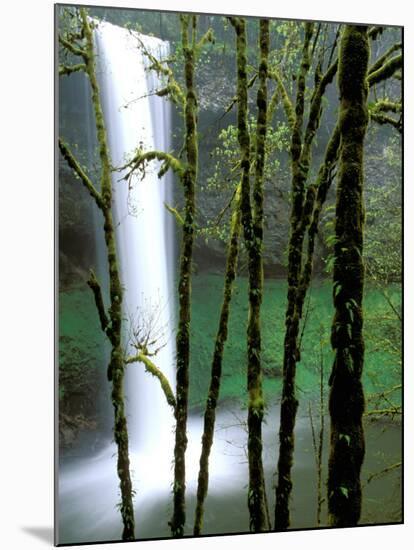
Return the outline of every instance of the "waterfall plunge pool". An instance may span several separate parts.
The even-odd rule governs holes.
[[[116,446],[112,445],[93,457],[63,457],[60,466],[59,499],[59,529],[60,543],[114,541],[121,540],[122,520],[116,506],[120,499],[116,469]],[[203,534],[219,534],[249,532],[247,501],[248,473],[246,451],[245,411],[222,406],[218,411],[214,441],[210,462],[209,492],[206,500]],[[153,454],[147,455],[131,449],[131,462],[134,487],[136,491],[135,505],[136,539],[170,537],[168,522],[172,513],[172,448],[159,442],[156,461]],[[309,418],[303,416],[298,419],[295,438],[296,446],[293,471],[292,518],[292,529],[311,528],[316,526],[317,477],[310,429]],[[374,524],[399,521],[401,494],[399,472],[395,472],[377,481],[373,481],[364,488],[362,524]],[[370,474],[377,472],[396,461],[401,454],[401,430],[398,425],[378,423],[366,424],[367,451],[362,476],[364,484]],[[187,522],[186,535],[192,534],[203,421],[202,416],[190,415],[188,426],[188,447],[186,455],[187,483]],[[276,469],[278,446],[279,405],[268,409],[263,431],[266,485],[271,517],[274,509],[274,473]],[[328,428],[325,435],[324,482],[327,471]],[[326,525],[326,505],[323,506],[322,525]],[[326,496],[326,489],[323,483],[322,496]]]

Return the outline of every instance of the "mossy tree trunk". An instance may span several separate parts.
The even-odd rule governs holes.
[[[183,537],[186,517],[185,504],[185,455],[187,444],[188,391],[189,387],[191,279],[194,232],[195,202],[195,185],[197,177],[198,159],[197,114],[197,102],[194,81],[196,50],[196,30],[197,20],[196,16],[181,15],[182,41],[186,90],[184,111],[185,125],[185,141],[186,163],[182,179],[185,200],[182,243],[180,261],[178,292],[179,296],[179,320],[176,341],[177,362],[176,367],[176,422],[174,456],[174,478],[173,493],[174,507],[173,514],[170,524],[173,537]]]
[[[308,225],[307,234],[307,247],[306,256],[301,273],[297,295],[297,308],[299,317],[302,317],[303,307],[312,277],[315,242],[318,231],[320,217],[334,176],[333,171],[336,166],[338,158],[340,143],[340,135],[338,123],[334,129],[327,145],[323,162],[320,166],[312,195],[307,194],[307,200],[311,199],[309,205],[305,206],[306,215],[304,219],[304,224]],[[309,217],[307,213],[312,213]]]
[[[228,246],[223,296],[218,329],[215,342],[211,371],[210,383],[204,416],[204,424],[197,492],[197,500],[193,533],[196,536],[200,535],[203,525],[204,504],[208,489],[209,475],[209,458],[213,442],[217,403],[219,398],[224,348],[228,334],[228,325],[233,287],[236,274],[241,226],[240,195],[241,188],[239,184],[235,197],[235,203],[232,216],[230,236]]]
[[[88,283],[93,292],[102,328],[111,343],[111,357],[108,369],[108,378],[112,383],[111,397],[114,410],[114,437],[117,447],[117,470],[120,483],[121,497],[120,507],[123,523],[122,540],[134,541],[134,514],[130,470],[128,434],[124,398],[124,363],[121,343],[122,329],[122,301],[123,295],[119,272],[112,212],[112,195],[111,166],[105,124],[102,109],[97,78],[92,28],[85,9],[79,9],[82,42],[75,45],[68,42],[70,51],[83,58],[82,68],[89,78],[98,139],[101,170],[100,191],[90,180],[63,140],[59,140],[60,151],[69,165],[88,190],[103,215],[104,223],[104,233],[106,245],[110,287],[110,307],[106,314],[99,283],[92,272]],[[69,66],[60,73],[69,75],[73,72]]]
[[[327,148],[324,161],[319,170],[315,184],[307,184],[311,162],[311,149],[323,111],[322,100],[328,86],[332,81],[337,71],[338,61],[333,61],[323,75],[321,68],[321,58],[315,68],[315,87],[310,100],[308,121],[303,131],[305,103],[306,80],[319,35],[318,30],[311,47],[313,25],[309,22],[305,27],[305,31],[301,63],[299,71],[295,109],[291,103],[280,76],[277,70],[272,72],[283,98],[283,103],[292,133],[290,154],[292,166],[292,205],[290,221],[288,264],[288,287],[285,326],[283,369],[283,379],[279,441],[278,479],[276,489],[275,530],[283,530],[288,528],[290,524],[289,501],[292,488],[291,476],[294,448],[294,430],[298,405],[295,388],[296,366],[300,359],[299,340],[299,332],[304,303],[312,274],[314,243],[317,232],[320,213],[332,178],[331,173],[336,163],[339,144],[338,131],[335,130]],[[306,262],[303,258],[303,246],[308,234],[308,248]],[[329,64],[335,50],[336,41],[330,55]]]
[[[236,32],[237,70],[237,111],[238,139],[240,148],[242,177],[241,184],[241,216],[244,236],[248,257],[249,281],[249,309],[247,333],[247,349],[248,363],[247,367],[248,407],[248,452],[249,474],[248,504],[250,516],[250,529],[255,532],[269,530],[266,499],[264,474],[262,460],[262,426],[264,411],[264,403],[262,390],[260,309],[262,300],[263,278],[262,248],[263,234],[263,170],[265,159],[265,145],[267,121],[267,68],[269,48],[269,22],[265,19],[260,21],[260,55],[258,102],[258,118],[256,142],[256,162],[255,181],[253,191],[253,212],[250,197],[250,170],[251,166],[250,149],[250,138],[248,126],[248,91],[246,47],[246,24],[243,18],[229,18]]]
[[[302,150],[302,129],[305,100],[306,77],[310,64],[310,45],[314,26],[309,22],[305,28],[305,36],[301,64],[298,78],[295,115],[295,123],[293,128],[290,153],[292,166],[292,204],[290,222],[290,230],[288,256],[288,287],[287,306],[285,318],[285,329],[283,368],[283,380],[279,437],[278,477],[276,491],[275,522],[275,530],[285,529],[290,525],[289,508],[289,500],[292,488],[291,471],[293,462],[294,440],[294,428],[298,403],[296,397],[295,384],[296,364],[299,359],[299,351],[297,345],[297,335],[299,331],[299,316],[296,310],[296,296],[298,288],[301,264],[303,238],[302,227],[302,221],[306,176],[304,167],[301,162]]]
[[[210,28],[197,42],[197,16],[180,15],[181,41],[184,59],[184,87],[180,86],[171,68],[163,61],[158,60],[144,49],[144,54],[148,56],[151,62],[151,69],[168,78],[168,86],[155,92],[161,96],[167,96],[181,107],[183,112],[185,136],[183,151],[185,160],[177,159],[173,154],[161,151],[144,151],[140,147],[130,162],[124,167],[129,169],[125,177],[128,181],[135,171],[140,170],[144,172],[146,163],[156,159],[162,162],[158,175],[160,178],[169,169],[173,170],[179,178],[184,190],[184,210],[183,215],[167,204],[168,209],[175,217],[182,231],[182,236],[178,283],[179,315],[176,343],[176,392],[173,408],[176,422],[174,452],[173,514],[169,523],[173,537],[183,537],[186,518],[185,493],[185,482],[186,478],[185,459],[187,444],[187,428],[190,354],[191,287],[192,260],[195,229],[195,189],[198,169],[197,102],[195,86],[195,66],[199,52],[205,43],[213,41],[213,34]],[[130,357],[130,362],[141,362],[145,364],[148,371],[159,379],[168,402],[172,404],[171,390],[167,388],[165,377],[160,376],[160,372],[148,357]]]
[[[328,500],[329,522],[332,526],[352,526],[358,523],[361,511],[361,493],[360,472],[364,457],[365,448],[362,418],[364,407],[364,396],[361,378],[364,360],[363,315],[362,305],[364,284],[363,243],[364,210],[363,197],[363,163],[364,141],[368,120],[367,97],[368,92],[367,75],[369,55],[368,29],[364,26],[347,25],[341,38],[338,81],[340,96],[340,107],[339,118],[341,145],[336,207],[333,283],[333,293],[335,312],[332,328],[331,341],[335,356],[330,379],[329,409],[331,421],[331,434],[328,481]]]
[[[302,316],[304,303],[312,275],[315,241],[318,230],[319,219],[334,175],[334,169],[337,163],[340,146],[339,122],[335,127],[327,146],[324,160],[320,167],[315,184],[309,185],[305,192],[305,184],[308,178],[311,155],[311,145],[319,125],[322,111],[321,101],[327,87],[332,81],[338,69],[338,60],[333,61],[323,76],[315,73],[315,88],[310,102],[309,117],[303,141],[298,130],[298,115],[303,118],[302,98],[300,91],[304,81],[300,78],[308,62],[306,48],[306,33],[301,68],[298,81],[298,89],[295,112],[277,70],[272,72],[283,98],[283,104],[289,124],[292,129],[292,143],[291,152],[293,172],[292,186],[293,198],[289,247],[289,279],[284,356],[284,382],[281,409],[281,419],[278,485],[276,495],[275,528],[279,530],[286,529],[289,525],[289,497],[291,490],[290,472],[293,460],[294,442],[294,429],[297,405],[294,390],[296,365],[300,358],[300,351],[298,347],[299,325]],[[391,54],[400,48],[401,44],[396,44],[369,69],[368,84],[372,86],[383,79],[388,78],[401,69],[401,55],[388,61]],[[373,41],[383,31],[374,28],[370,36]],[[303,244],[307,233],[306,259],[303,258]],[[400,128],[400,121],[387,120],[386,123],[393,123]],[[334,52],[334,47],[331,52],[331,59]]]

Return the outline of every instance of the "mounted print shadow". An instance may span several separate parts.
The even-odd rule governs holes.
[[[58,211],[58,329],[55,541],[57,545],[398,523],[402,522],[402,27],[368,25],[60,5],[56,5],[56,160]]]

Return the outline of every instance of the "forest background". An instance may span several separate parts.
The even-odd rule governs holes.
[[[45,539],[51,539],[52,497],[52,455],[53,315],[53,169],[53,136],[52,27],[52,2],[39,0],[30,4],[25,2],[6,8],[5,20],[19,22],[19,31],[17,39],[15,25],[6,25],[1,51],[5,60],[4,73],[10,75],[2,92],[2,137],[4,157],[3,214],[1,218],[1,231],[4,243],[2,279],[4,314],[2,331],[6,353],[3,363],[6,379],[2,382],[8,390],[2,402],[2,418],[7,418],[3,441],[8,443],[8,452],[2,454],[2,476],[5,533],[8,548],[45,548]],[[348,2],[342,6],[330,6],[324,1],[267,7],[263,1],[245,7],[233,1],[227,1],[225,10],[232,13],[285,17],[398,24],[406,24],[406,52],[414,51],[411,37],[414,27],[410,22],[410,9],[401,2],[394,2],[391,10],[389,4]],[[384,549],[397,540],[405,549],[413,512],[406,507],[406,527],[358,529],[344,537],[335,532],[267,535],[261,536],[261,543],[266,549],[277,542],[298,548],[306,539],[309,547],[326,548],[334,543],[339,548],[349,546],[358,537],[358,544],[368,542]],[[118,2],[114,1],[99,4],[164,9],[193,9],[220,12],[224,9],[222,3],[199,1],[196,6],[190,2],[138,2]],[[414,199],[408,178],[413,164],[408,151],[412,144],[412,106],[406,101],[406,159],[405,198],[407,212]],[[406,324],[406,366],[412,354],[408,337],[412,320],[413,291],[405,284]],[[225,538],[227,548],[246,547],[252,539]],[[406,431],[411,434],[412,408],[408,400],[406,404]],[[412,446],[406,438],[406,464],[412,463]],[[407,396],[412,386],[412,376],[406,367],[405,380]],[[412,266],[407,253],[405,267],[405,279],[409,282]],[[414,478],[407,467],[405,474],[408,495]],[[405,77],[406,89],[413,89],[413,76],[408,70]],[[411,246],[412,221],[405,234],[406,246]],[[214,541],[197,541],[197,546],[210,547]],[[158,549],[174,542],[154,543],[150,546]],[[188,548],[194,547],[195,541],[180,541]],[[5,55],[10,51],[10,44],[15,45],[11,55]],[[21,503],[22,490],[25,496]]]

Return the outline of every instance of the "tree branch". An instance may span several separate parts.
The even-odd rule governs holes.
[[[163,161],[163,163],[158,173],[158,177],[160,178],[170,169],[180,177],[182,177],[185,171],[182,162],[172,155],[172,154],[161,151],[150,151],[143,153],[142,150],[138,150],[138,151],[131,161],[117,170],[121,171],[130,167],[130,171],[124,176],[123,180],[129,180],[134,172],[134,171],[138,169],[144,172],[145,163],[155,160]]]
[[[383,33],[384,29],[384,27],[380,26],[374,26],[370,28],[368,32],[368,37],[373,40],[375,40]]]
[[[168,380],[162,372],[144,353],[139,353],[135,356],[130,357],[125,360],[125,364],[130,364],[138,362],[143,363],[146,371],[152,375],[159,380],[161,387],[162,391],[163,391],[168,404],[172,407],[175,413],[176,407],[176,401],[174,393]]]
[[[185,104],[185,98],[179,86],[176,82],[171,80],[168,85],[161,89],[155,91],[152,95],[156,95],[162,97],[169,96],[169,97],[173,103],[183,105]]]
[[[309,116],[304,139],[304,144],[301,156],[301,161],[303,165],[309,166],[310,160],[310,148],[315,135],[320,123],[321,113],[322,98],[328,85],[331,83],[338,69],[338,59],[336,59],[327,70],[321,79],[314,92],[311,101]]]
[[[380,113],[374,111],[370,113],[370,116],[371,120],[381,125],[388,124],[392,126],[401,134],[402,134],[402,124],[401,119],[397,120],[390,116]]]
[[[59,76],[62,76],[69,75],[75,72],[82,71],[86,71],[86,65],[82,63],[81,64],[71,65],[73,66],[60,65],[59,68]]]
[[[232,109],[237,102],[237,96],[234,96],[231,101],[229,105],[225,110],[223,114],[219,116],[219,118],[215,121],[216,123],[222,120]],[[250,80],[248,83],[247,87],[248,89],[252,87],[258,76],[257,72]]]
[[[299,179],[294,177],[300,170],[299,164],[300,162],[302,151],[302,130],[305,105],[305,100],[306,78],[310,67],[309,50],[311,40],[313,32],[314,24],[308,21],[305,25],[305,35],[302,54],[302,59],[299,71],[296,96],[295,113],[295,123],[293,128],[291,146],[291,156],[294,174],[293,179]],[[297,186],[293,185],[293,194],[297,192],[300,197],[302,190],[300,189],[301,185]]]
[[[371,110],[375,112],[389,112],[398,113],[402,111],[402,103],[400,102],[395,102],[387,100],[380,100],[375,103],[375,104],[371,106]]]
[[[169,212],[173,215],[179,226],[183,226],[184,224],[184,220],[182,216],[178,210],[170,205],[168,203],[164,202],[164,205],[168,212]]]
[[[364,416],[387,416],[402,415],[402,410],[401,406],[396,406],[390,408],[378,409],[370,411],[364,413]]]
[[[368,83],[370,87],[392,76],[397,71],[402,68],[402,54],[401,54],[392,58],[378,69],[368,75]]]
[[[402,44],[403,43],[399,42],[394,44],[379,58],[377,60],[371,67],[368,72],[368,74],[374,73],[375,72],[382,67],[387,60],[391,55],[393,53],[398,50],[402,48]]]
[[[378,472],[372,474],[368,477],[365,485],[367,485],[375,479],[382,477],[390,472],[395,470],[401,468],[402,464],[402,462],[398,462],[389,466]]]
[[[402,104],[399,102],[394,102],[387,100],[381,100],[376,103],[370,107],[370,118],[374,121],[379,124],[389,124],[396,128],[399,133],[402,133],[402,122],[401,115],[399,120],[385,114],[389,112],[396,113],[401,113],[402,109]]]
[[[59,35],[59,41],[61,45],[74,55],[79,56],[85,59],[87,56],[86,51],[76,46],[69,41],[64,38],[62,37],[64,36]]]
[[[197,43],[196,48],[197,52],[206,42],[214,43],[215,39],[213,29],[209,28],[207,31],[200,39]]]
[[[64,157],[70,167],[79,178],[87,189],[92,197],[93,197],[98,207],[102,210],[103,204],[103,200],[101,194],[97,190],[94,185],[85,172],[74,156],[65,142],[59,137],[59,148],[63,157]]]
[[[140,47],[145,55],[151,63],[148,68],[149,70],[153,70],[158,74],[160,74],[167,78],[168,83],[166,87],[156,93],[156,95],[162,96],[169,95],[171,99],[174,103],[180,103],[183,107],[185,104],[185,96],[180,86],[174,77],[172,69],[164,62],[158,59],[148,50],[143,42],[138,36],[134,35],[138,42]]]
[[[283,105],[288,123],[291,130],[293,130],[295,123],[296,117],[294,108],[291,100],[287,92],[282,79],[277,69],[273,69],[272,71],[269,71],[269,76],[275,80],[277,84],[278,89],[281,95]]]
[[[241,20],[239,17],[233,16],[232,16],[228,17],[228,19],[229,21],[235,29],[237,31],[240,27]]]
[[[102,331],[107,334],[109,326],[109,320],[106,314],[105,308],[104,304],[100,285],[93,270],[90,270],[90,276],[87,282],[88,285],[91,289],[94,295],[96,305],[98,312],[101,325]]]

